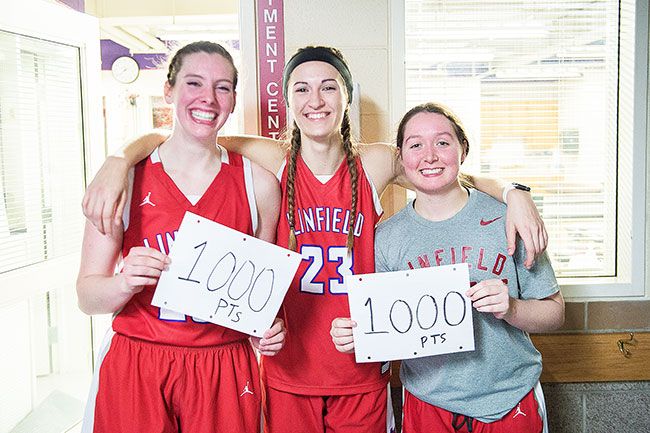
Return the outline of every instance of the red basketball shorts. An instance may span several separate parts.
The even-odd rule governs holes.
[[[108,350],[99,368],[98,386],[95,395],[91,392],[82,431],[98,433],[170,433],[174,432],[193,433],[258,433],[260,428],[261,397],[258,365],[249,341],[242,341],[224,345],[201,348],[177,347],[146,342],[114,334]]]
[[[489,423],[484,423],[461,414],[455,414],[446,410],[422,401],[406,391],[404,392],[403,425],[403,433],[435,432],[440,433],[501,433],[505,432],[528,433],[542,433],[544,424],[542,416],[545,416],[545,408],[539,412],[540,405],[535,396],[534,390],[531,390],[514,408],[499,420]]]

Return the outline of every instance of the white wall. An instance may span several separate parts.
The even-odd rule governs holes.
[[[360,83],[361,93],[361,137],[363,142],[390,141],[392,136],[392,128],[389,117],[390,91],[389,87],[390,53],[389,29],[390,21],[390,5],[388,0],[330,0],[326,4],[320,1],[284,0],[285,26],[285,55],[287,59],[300,47],[308,45],[331,45],[341,50],[348,61],[354,81]]]

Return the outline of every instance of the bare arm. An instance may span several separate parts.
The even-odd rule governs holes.
[[[529,193],[517,190],[511,190],[507,196],[508,205],[506,219],[508,252],[511,256],[515,250],[517,233],[522,238],[527,254],[524,265],[529,269],[533,264],[535,258],[545,251],[549,239],[542,219]],[[380,195],[389,184],[394,183],[409,189],[414,189],[405,176],[395,146],[384,143],[374,143],[359,146],[361,156],[364,166],[377,190]],[[468,176],[472,181],[477,189],[488,194],[501,201],[505,183],[499,180],[484,177]]]
[[[158,146],[167,139],[169,135],[168,131],[158,130],[135,139],[122,148],[114,155],[108,157],[88,187],[84,196],[82,204],[84,215],[96,226],[100,233],[112,234],[118,230],[126,202],[128,186],[127,175],[129,169],[145,158]],[[284,158],[284,152],[279,141],[255,136],[243,136],[219,137],[218,142],[228,149],[240,153],[275,174],[279,170]]]
[[[286,154],[281,141],[263,137],[250,135],[238,135],[234,136],[220,136],[217,140],[219,144],[229,150],[240,154],[254,162],[274,175],[278,172],[284,160]]]
[[[360,156],[365,170],[370,178],[380,196],[389,184],[398,184],[401,186],[412,189],[412,186],[408,183],[403,175],[403,171],[401,163],[397,159],[396,147],[386,143],[373,143],[371,144],[362,144],[358,147]]]
[[[559,291],[552,296],[539,300],[531,299],[527,300],[517,299],[512,299],[511,305],[509,310],[503,317],[509,324],[530,333],[549,332],[558,329],[564,322],[564,300],[562,295]]]
[[[91,223],[87,221],[83,240],[80,269],[77,281],[78,302],[81,310],[88,314],[94,314],[113,313],[123,307],[135,293],[140,292],[145,285],[156,284],[160,273],[169,260],[166,256],[154,249],[141,247],[132,248],[129,254],[125,259],[123,273],[114,274],[114,269],[119,257],[123,236],[121,231],[111,236],[101,234]]]
[[[122,216],[127,199],[128,183],[128,173],[129,169],[145,158],[159,145],[168,138],[168,134],[162,131],[152,133],[139,137],[122,148],[114,155],[108,157],[86,190],[82,203],[83,213],[98,230],[100,234],[114,234],[120,230]]]
[[[513,189],[507,193],[506,230],[508,255],[513,255],[515,253],[517,233],[523,241],[527,254],[523,265],[530,270],[536,258],[545,251],[548,243],[548,235],[543,221],[529,192]],[[500,180],[484,177],[468,176],[477,189],[492,196],[499,201],[503,201],[503,193],[506,183]]]
[[[480,312],[493,314],[498,319],[504,320],[511,325],[527,332],[535,333],[552,331],[558,329],[564,322],[564,299],[559,291],[545,299],[523,299],[513,298],[508,295],[508,287],[503,281],[496,279],[482,281],[468,290],[467,294],[472,300],[472,305]]]
[[[280,207],[281,193],[279,184],[275,176],[257,164],[252,163],[252,171],[255,194],[255,198],[258,214],[258,226],[255,235],[258,238],[271,243],[275,243]]]

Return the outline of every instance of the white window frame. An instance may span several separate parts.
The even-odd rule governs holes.
[[[92,16],[74,11],[63,6],[39,0],[30,0],[19,2],[10,2],[3,6],[3,11],[0,15],[0,28],[6,31],[78,47],[80,52],[81,93],[83,97],[82,113],[83,119],[84,147],[86,162],[86,179],[99,168],[105,157],[102,138],[99,67],[100,61],[98,20]],[[15,287],[12,291],[0,290],[0,305],[29,297],[37,293],[46,291],[50,288],[63,287],[76,280],[79,263],[79,252],[0,274],[0,287]],[[72,19],[76,25],[69,25]],[[38,13],[33,12],[38,8]]]
[[[83,137],[85,166],[85,179],[80,176],[79,182],[83,183],[99,168],[105,157],[105,152],[102,140],[103,134],[100,97],[100,56],[98,20],[92,16],[74,11],[63,5],[39,0],[27,0],[19,2],[9,2],[3,5],[3,10],[0,16],[0,29],[8,32],[71,46],[78,48],[80,55],[80,87],[82,98]],[[9,307],[36,299],[47,292],[74,290],[79,264],[81,244],[75,252],[0,274],[0,307]],[[36,366],[31,367],[31,383],[25,384],[30,389],[33,411],[39,400],[37,389],[46,390],[50,384],[44,382],[38,388],[35,378]],[[6,418],[7,414],[3,414],[2,423],[13,422],[13,418]],[[88,379],[93,373],[88,363]],[[32,350],[35,336],[30,333]],[[66,318],[60,317],[61,323],[68,323]],[[29,423],[34,421],[22,420]]]
[[[650,99],[648,93],[650,78],[648,72],[649,43],[648,0],[637,0],[635,19],[635,56],[634,121],[632,156],[633,173],[631,181],[632,185],[632,229],[629,254],[631,268],[627,275],[614,277],[559,279],[563,294],[567,299],[585,301],[594,300],[645,299],[650,298],[650,291],[646,288],[650,283],[646,277],[646,257],[650,255],[645,245],[646,233],[646,213],[650,211],[647,198],[650,187],[647,183],[647,150],[650,134],[648,130],[650,107]],[[405,6],[403,0],[390,0],[390,93],[392,97],[390,107],[391,125],[397,125],[402,116],[409,107],[405,107]],[[622,253],[617,250],[617,258]]]

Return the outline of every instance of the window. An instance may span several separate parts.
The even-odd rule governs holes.
[[[404,69],[394,74],[404,77],[405,95],[402,111],[425,101],[443,102],[458,114],[469,131],[471,150],[465,165],[467,171],[527,183],[533,188],[533,197],[545,221],[550,236],[549,253],[567,296],[612,296],[643,295],[644,250],[643,239],[645,203],[643,187],[644,179],[647,71],[647,1],[613,0],[580,1],[576,0],[529,2],[521,0],[476,2],[454,1],[406,0],[402,11],[396,14],[403,23],[396,31],[404,53]]]
[[[0,55],[4,60],[0,67],[0,164],[2,213],[5,217],[0,220],[0,237],[3,247],[0,253],[0,274],[74,252],[80,245],[84,219],[77,208],[83,195],[83,180],[84,176],[79,59],[79,48],[40,40],[0,30]]]
[[[19,431],[41,431],[46,424],[48,431],[67,431],[80,421],[92,373],[92,342],[91,319],[78,310],[74,286],[79,264],[79,253],[84,222],[80,209],[80,201],[83,195],[86,164],[97,151],[93,139],[102,135],[93,126],[99,124],[99,105],[87,83],[98,80],[99,72],[92,74],[90,65],[98,64],[98,28],[96,19],[76,13],[60,5],[43,2],[15,3],[0,15],[0,246],[0,344],[3,348],[0,366],[0,432]]]

